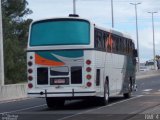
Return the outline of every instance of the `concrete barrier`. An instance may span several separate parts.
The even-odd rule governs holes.
[[[137,72],[136,75],[136,79],[141,79],[155,76],[160,76],[160,70],[150,70],[152,71],[148,71],[142,72],[144,71],[140,72]]]
[[[8,100],[17,99],[23,98],[27,97],[27,84],[11,84],[13,85],[8,85],[0,86],[0,101]],[[160,75],[160,70],[156,71],[154,71],[140,72],[136,73],[136,79],[141,79],[150,77],[155,76],[156,76]]]
[[[14,99],[18,99],[27,97],[27,84],[11,84],[13,85],[8,85],[0,86],[0,101],[9,100]]]

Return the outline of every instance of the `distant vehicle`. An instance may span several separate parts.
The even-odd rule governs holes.
[[[160,59],[158,59],[157,62],[157,68],[160,69]]]
[[[135,86],[135,77],[136,63],[137,51],[135,50],[135,46],[130,36],[114,30],[106,29],[99,27],[92,23],[88,20],[77,17],[68,17],[66,18],[62,18],[46,19],[33,22],[30,27],[30,32],[28,46],[27,50],[28,76],[28,95],[32,97],[39,97],[46,98],[46,100],[48,107],[51,107],[64,105],[65,100],[79,99],[82,98],[87,99],[92,97],[97,99],[102,105],[106,105],[110,96],[115,96],[121,94],[123,94],[126,98],[130,97],[133,90]]]
[[[149,68],[146,66],[140,66],[140,71],[149,71]]]
[[[148,61],[147,61],[145,65],[145,67],[146,65],[148,69],[151,70],[157,70],[157,60],[155,63],[156,69],[154,66],[154,61],[152,60]]]

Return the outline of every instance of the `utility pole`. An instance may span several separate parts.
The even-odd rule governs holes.
[[[114,28],[114,17],[113,4],[113,0],[111,0],[111,10],[112,22],[112,28]]]
[[[76,14],[76,0],[73,0],[73,14]]]
[[[150,13],[152,16],[152,23],[153,37],[153,55],[154,67],[155,71],[156,69],[156,62],[155,49],[155,36],[154,32],[155,34],[154,29],[154,13],[158,13],[156,12],[147,12]]]
[[[4,61],[3,48],[3,33],[2,20],[2,11],[1,0],[0,1],[0,86],[4,85]]]
[[[139,49],[139,40],[138,27],[137,14],[137,5],[142,4],[140,3],[130,3],[130,4],[135,6],[135,10],[136,22],[136,32],[137,44],[138,58],[138,73],[140,70],[140,62]]]

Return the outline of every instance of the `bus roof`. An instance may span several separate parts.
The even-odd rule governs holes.
[[[111,28],[106,28],[98,26],[89,20],[84,18],[78,17],[58,17],[56,18],[48,18],[36,20],[32,22],[32,24],[42,21],[52,20],[57,19],[72,19],[83,20],[87,21],[91,24],[95,26],[93,27],[97,27],[95,28],[100,29],[107,32],[112,33],[116,35],[130,39],[133,41],[132,37],[128,34],[127,33],[123,33],[115,29]]]
[[[62,19],[72,19],[83,20],[87,21],[91,23],[89,20],[83,18],[77,17],[58,17],[56,18],[48,18],[36,20],[32,22],[32,24],[43,21],[51,20]]]

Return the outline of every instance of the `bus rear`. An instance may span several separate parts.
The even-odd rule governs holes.
[[[52,107],[55,105],[60,105],[64,104],[64,100],[84,97],[95,96],[94,83],[93,79],[94,77],[93,69],[94,63],[92,60],[95,56],[91,52],[89,49],[93,47],[93,42],[91,36],[93,29],[89,21],[81,19],[69,18],[63,18],[59,19],[52,19],[37,21],[32,23],[30,29],[30,34],[29,38],[27,54],[28,72],[28,95],[32,97],[45,97],[47,101],[47,106]]]

